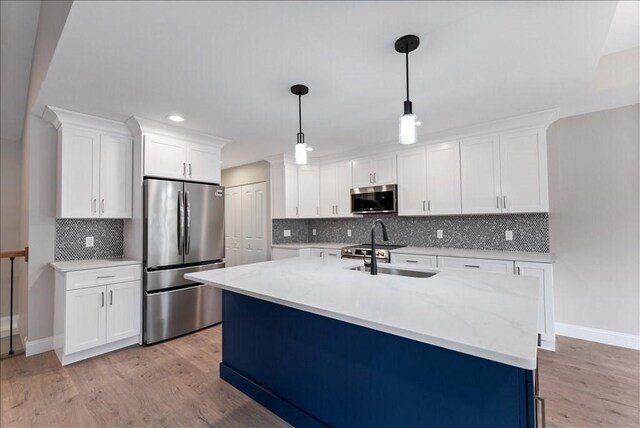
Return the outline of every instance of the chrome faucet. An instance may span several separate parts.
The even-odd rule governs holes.
[[[386,227],[384,223],[380,219],[376,219],[372,225],[371,234],[371,266],[370,271],[371,275],[377,275],[378,273],[375,244],[375,234],[376,226],[378,223],[382,226],[383,236],[383,241],[388,241],[388,236]]]

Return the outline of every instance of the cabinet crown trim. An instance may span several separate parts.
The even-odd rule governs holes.
[[[119,134],[124,136],[131,137],[131,133],[128,126],[124,123],[91,115],[71,111],[51,106],[46,106],[43,113],[42,118],[47,121],[53,124],[56,129],[62,127],[69,126],[92,129],[109,133]]]
[[[133,116],[126,121],[129,131],[135,136],[147,133],[198,143],[202,143],[207,145],[221,148],[233,140],[223,138],[186,128],[176,127],[136,116]]]

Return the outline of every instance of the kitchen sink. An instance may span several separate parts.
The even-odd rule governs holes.
[[[382,266],[378,265],[378,274],[384,274],[402,276],[417,278],[428,278],[433,276],[437,274],[437,272],[425,271],[421,271]],[[361,266],[363,265],[349,268],[347,269],[351,270],[363,272],[370,273],[371,270],[369,266]]]

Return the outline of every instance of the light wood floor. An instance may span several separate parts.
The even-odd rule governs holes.
[[[53,352],[30,357],[18,356],[0,361],[1,427],[8,427],[173,426],[263,427],[287,426],[284,422],[220,379],[219,374],[221,327],[214,327],[188,336],[148,347],[133,347],[62,368]],[[547,419],[549,427],[640,427],[640,353],[636,351],[559,337],[557,353],[542,351],[540,358],[540,392],[547,400]]]

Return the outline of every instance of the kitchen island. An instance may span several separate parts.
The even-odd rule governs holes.
[[[222,378],[295,426],[419,426],[534,427],[533,371],[536,365],[538,284],[532,278],[487,273],[444,270],[429,278],[416,278],[384,274],[374,275],[348,269],[363,264],[354,260],[299,257],[185,275],[189,279],[223,289],[223,357],[219,372]]]

